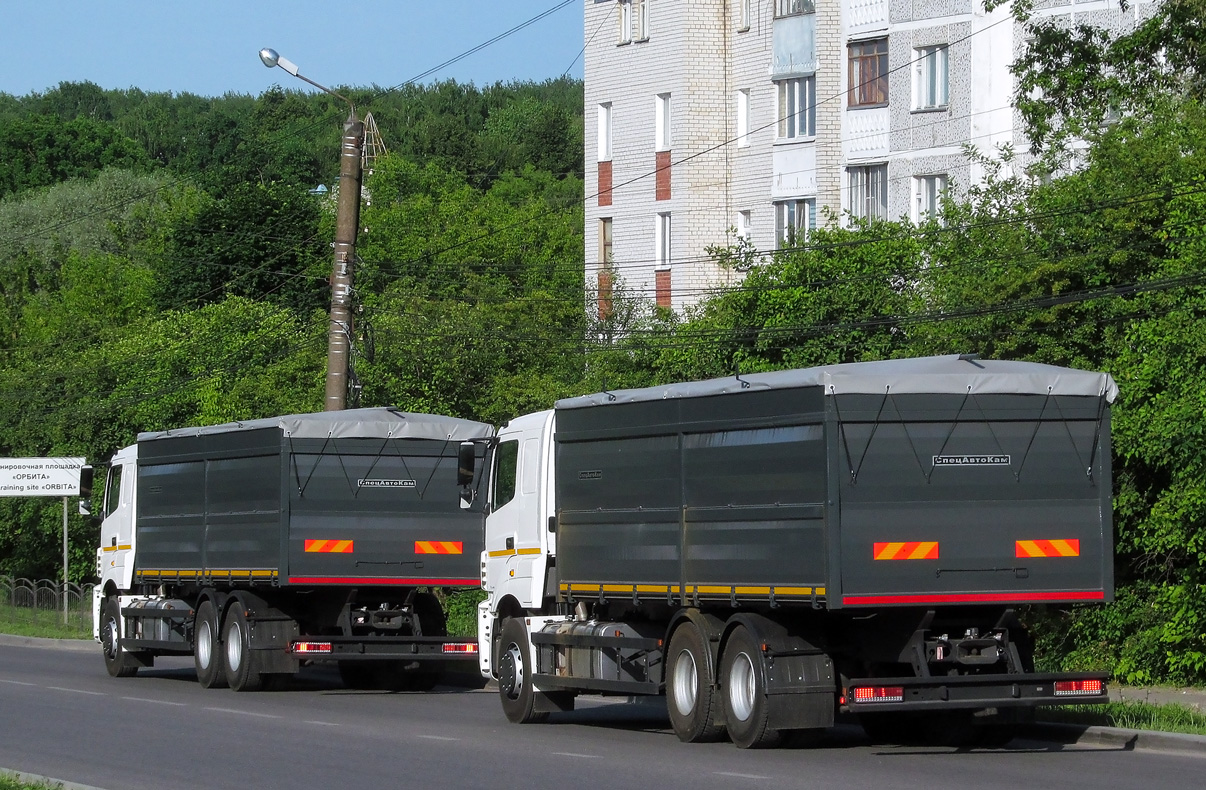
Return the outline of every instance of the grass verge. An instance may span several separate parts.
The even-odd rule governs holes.
[[[1112,702],[1099,705],[1039,708],[1036,715],[1040,721],[1180,733],[1206,735],[1206,714],[1178,704],[1155,704],[1140,702]]]
[[[0,633],[20,636],[65,639],[91,639],[92,635],[91,613],[69,612],[68,623],[64,624],[61,612],[33,609],[26,607],[0,606]],[[0,784],[0,790],[8,790],[4,786]]]
[[[64,786],[59,783],[33,782],[28,782],[20,779],[18,775],[8,774],[0,771],[0,790],[60,790]]]

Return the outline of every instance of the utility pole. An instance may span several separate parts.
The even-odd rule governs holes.
[[[337,220],[333,268],[331,278],[331,305],[329,317],[328,355],[324,405],[324,411],[339,411],[346,407],[349,360],[353,327],[351,301],[356,239],[358,234],[361,191],[362,148],[364,137],[364,124],[358,118],[353,103],[342,95],[300,74],[297,66],[271,49],[265,48],[259,52],[261,61],[269,68],[279,66],[290,74],[347,103],[350,109],[341,144],[339,191],[337,205]]]

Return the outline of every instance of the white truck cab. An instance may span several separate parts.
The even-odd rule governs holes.
[[[556,554],[553,439],[555,426],[554,411],[548,410],[516,418],[499,430],[490,473],[489,496],[490,510],[486,520],[484,550],[481,558],[483,587],[489,595],[479,606],[479,659],[483,677],[493,677],[497,671],[493,664],[492,646],[495,624],[506,617],[519,617],[542,608],[548,598],[555,595],[555,558]],[[532,618],[541,625],[554,618]]]
[[[132,585],[136,533],[134,527],[136,507],[137,444],[119,450],[113,457],[106,478],[103,502],[100,545],[97,551],[97,571],[101,582],[94,587],[94,638],[100,639],[100,603],[108,595],[129,591]]]

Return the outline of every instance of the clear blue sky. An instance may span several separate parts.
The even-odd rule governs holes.
[[[104,88],[130,88],[219,96],[227,92],[257,95],[276,83],[286,88],[313,90],[279,68],[269,70],[260,63],[257,52],[269,46],[298,65],[300,73],[330,87],[341,85],[393,87],[559,4],[560,0],[519,3],[496,0],[325,0],[4,0],[0,38],[0,92],[16,95],[45,91],[63,81],[90,81]],[[582,61],[576,58],[583,45],[583,2],[576,0],[525,29],[423,80],[454,79],[485,85],[496,81],[539,80],[560,76],[568,67],[570,76],[582,77]]]

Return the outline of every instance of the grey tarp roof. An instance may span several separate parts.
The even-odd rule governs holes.
[[[346,438],[375,438],[426,439],[442,441],[462,441],[493,436],[493,427],[483,423],[443,416],[402,412],[388,408],[362,408],[339,411],[281,416],[209,426],[140,433],[138,437],[139,442],[169,437],[200,436],[275,427],[291,438],[341,439]]]
[[[822,387],[827,395],[860,393],[882,394],[886,391],[894,394],[915,393],[1029,394],[1104,397],[1112,403],[1119,392],[1110,374],[1085,371],[1029,362],[971,359],[954,355],[829,365],[811,368],[748,374],[717,379],[601,393],[559,400],[555,406],[559,409],[573,409],[605,404],[713,396],[746,391]]]

